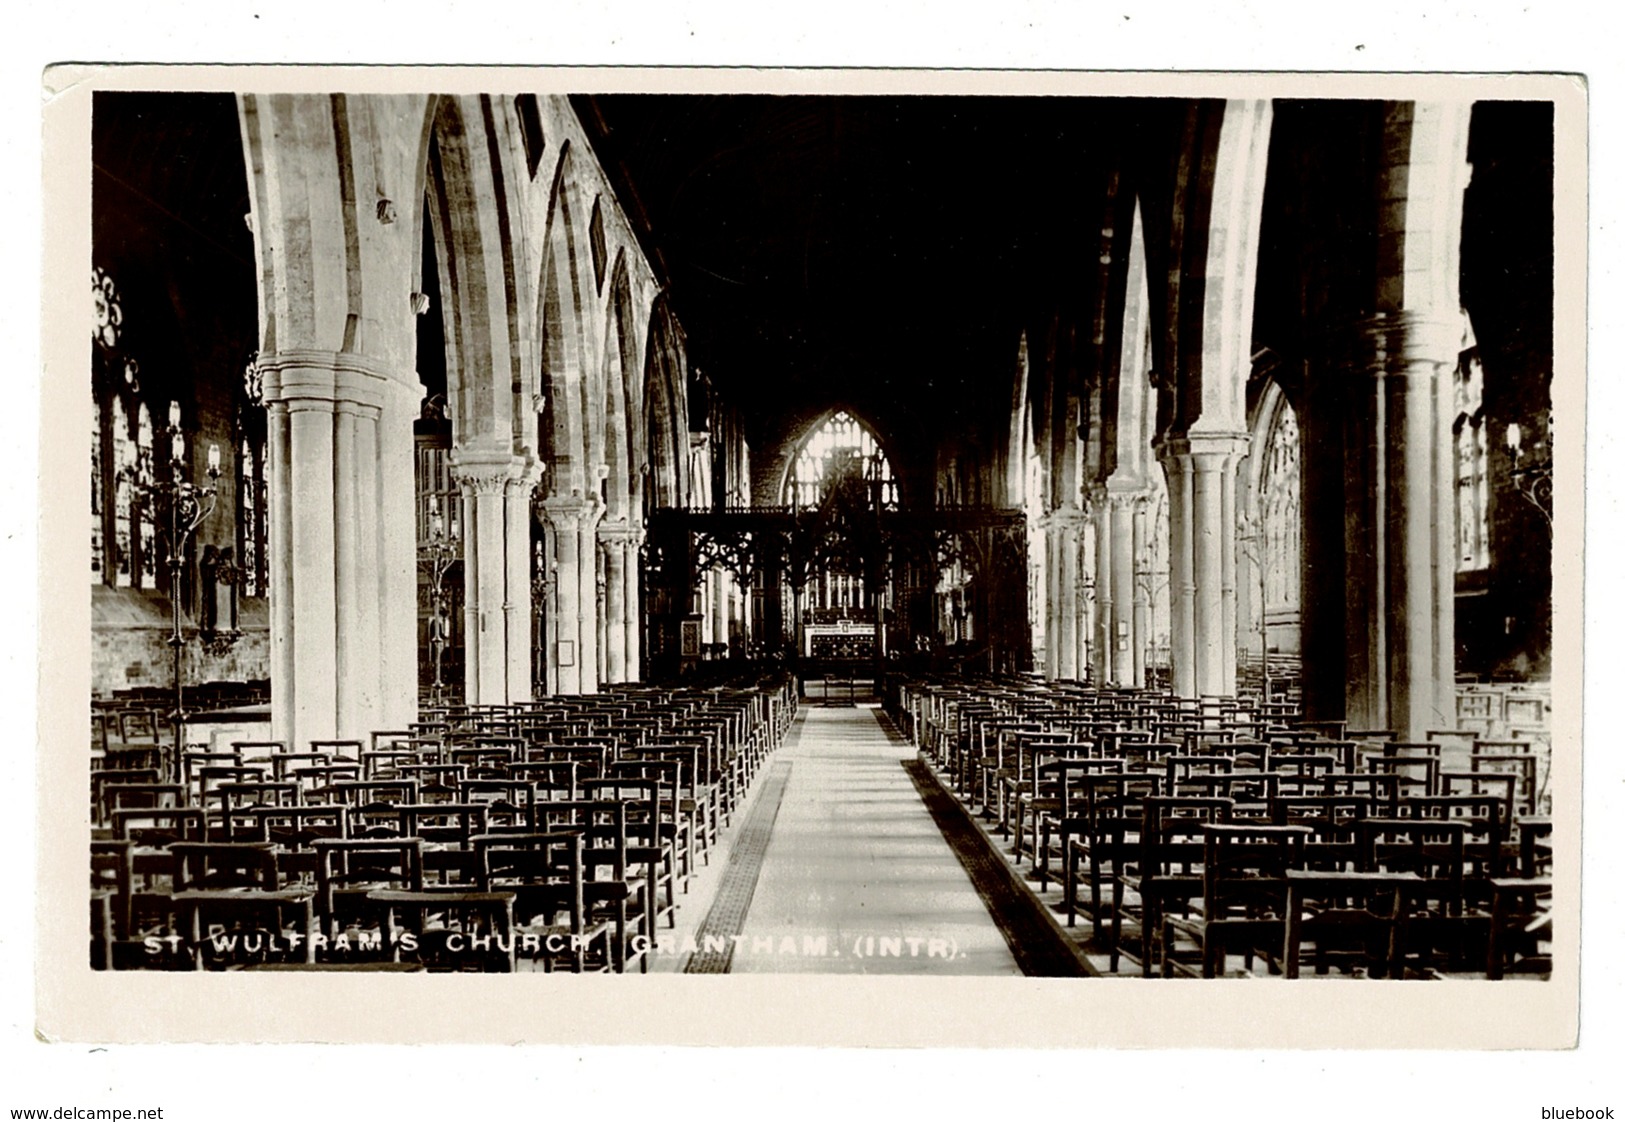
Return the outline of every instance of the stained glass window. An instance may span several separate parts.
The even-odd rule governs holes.
[[[814,507],[820,504],[830,486],[844,477],[856,477],[878,485],[880,506],[895,506],[897,502],[896,483],[889,463],[869,429],[843,410],[830,416],[808,439],[796,461],[791,475],[788,499],[792,506]]]
[[[1297,610],[1299,606],[1300,564],[1302,527],[1301,504],[1300,433],[1294,410],[1284,401],[1270,434],[1266,455],[1263,485],[1266,612]]]
[[[92,335],[95,402],[91,442],[91,580],[123,587],[156,587],[159,558],[152,503],[141,500],[141,488],[155,481],[154,425],[143,397],[139,364],[124,351],[123,314],[118,288],[109,274],[97,268],[92,275],[93,314]]]
[[[1488,498],[1489,494],[1487,430],[1483,410],[1483,370],[1474,347],[1463,353],[1455,374],[1455,404],[1457,414],[1453,429],[1454,435],[1457,541],[1457,573],[1484,571],[1489,568]]]

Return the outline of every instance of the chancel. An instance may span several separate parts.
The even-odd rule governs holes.
[[[89,577],[92,588],[90,958],[97,969],[868,973],[1297,979],[1548,979],[1552,969],[1553,104],[1539,101],[1019,96],[98,92],[94,97]]]

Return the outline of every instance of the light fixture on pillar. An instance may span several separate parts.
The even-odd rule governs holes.
[[[1552,470],[1550,440],[1551,421],[1547,419],[1548,439],[1537,439],[1526,448],[1521,426],[1515,422],[1508,424],[1506,431],[1506,445],[1512,456],[1513,466],[1509,474],[1516,490],[1540,512],[1550,528],[1552,516]]]
[[[448,525],[442,514],[437,495],[429,498],[429,533],[419,548],[419,562],[427,569],[429,577],[430,617],[428,626],[433,672],[430,702],[436,706],[444,700],[443,657],[450,638],[450,620],[444,581],[447,571],[460,558],[459,527],[454,512]]]
[[[169,441],[171,470],[169,479],[144,483],[133,480],[139,501],[153,503],[155,520],[165,540],[171,612],[171,633],[166,643],[171,647],[174,702],[172,725],[174,736],[173,755],[165,767],[171,782],[177,774],[184,749],[184,649],[187,642],[182,629],[182,573],[187,542],[216,506],[216,482],[221,474],[218,447],[210,446],[207,472],[210,484],[201,486],[186,479],[185,438],[181,428],[181,409],[178,401],[169,403],[168,423],[162,431]]]
[[[199,636],[204,649],[217,657],[224,657],[240,638],[238,607],[238,589],[242,573],[235,561],[233,550],[230,546],[219,549],[211,545],[205,547],[199,566],[202,587]],[[212,479],[220,474],[220,454],[218,446],[210,445],[208,456],[208,469]]]

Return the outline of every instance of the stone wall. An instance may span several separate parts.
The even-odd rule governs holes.
[[[172,684],[171,655],[167,640],[172,630],[168,598],[154,591],[97,586],[92,587],[93,613],[91,660],[93,696],[108,697],[116,690],[145,686],[168,686]],[[183,631],[189,640],[184,667],[185,682],[242,681],[269,677],[269,638],[264,599],[244,600],[240,606],[241,637],[224,655],[209,654],[196,642],[197,630],[190,617],[183,618]]]

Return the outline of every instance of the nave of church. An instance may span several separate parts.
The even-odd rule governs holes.
[[[1545,978],[1552,969],[1553,105],[1545,102],[1117,97],[182,93],[99,92],[93,108],[89,437],[91,965],[100,969],[893,974],[1078,977]]]

